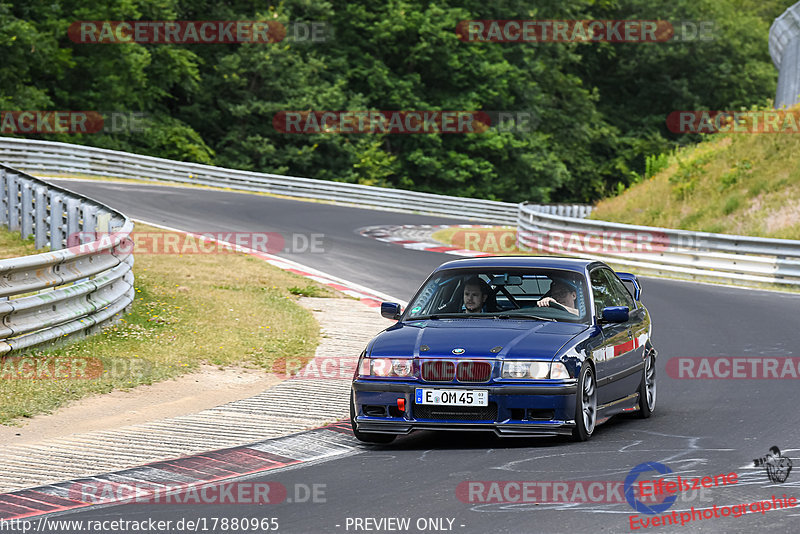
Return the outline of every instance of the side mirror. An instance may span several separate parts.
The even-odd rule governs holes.
[[[393,320],[397,320],[401,314],[401,308],[398,303],[388,302],[381,302],[381,315],[385,318]]]
[[[621,323],[629,320],[629,308],[626,306],[614,306],[612,307],[604,307],[601,313],[601,321],[605,323]]]

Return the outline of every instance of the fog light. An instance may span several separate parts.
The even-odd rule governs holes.
[[[404,398],[400,398],[398,399],[397,400],[397,407],[401,412],[405,412],[405,400]]]

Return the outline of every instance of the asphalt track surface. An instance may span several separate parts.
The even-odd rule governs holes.
[[[500,440],[491,434],[418,432],[398,439],[389,446],[363,446],[357,454],[271,473],[255,480],[284,483],[291,497],[294,488],[324,483],[324,502],[287,502],[263,506],[125,505],[91,509],[68,514],[63,519],[171,519],[211,517],[277,517],[281,532],[304,533],[367,532],[421,532],[502,533],[553,532],[631,532],[629,517],[635,511],[626,503],[569,503],[563,504],[462,502],[455,491],[463,481],[621,481],[640,462],[660,462],[685,476],[710,476],[737,471],[741,481],[734,486],[681,495],[669,512],[745,503],[783,495],[800,497],[800,464],[784,484],[771,484],[763,470],[747,468],[775,444],[789,456],[800,457],[800,415],[796,380],[681,380],[669,378],[664,370],[668,359],[683,356],[797,356],[800,296],[645,278],[642,297],[654,320],[653,342],[659,351],[657,410],[648,421],[620,416],[597,428],[591,441],[577,444],[561,438]],[[430,270],[453,257],[436,253],[410,250],[362,237],[356,230],[369,225],[457,223],[461,221],[217,191],[154,186],[71,182],[65,186],[116,207],[132,217],[191,231],[271,231],[284,233],[324,233],[325,253],[278,254],[407,301]],[[703,520],[681,525],[641,530],[668,532],[751,532],[759,530],[790,532],[800,531],[800,507],[782,511]],[[354,518],[396,518],[410,518],[408,530],[357,528]],[[428,518],[444,518],[443,527],[419,522]]]

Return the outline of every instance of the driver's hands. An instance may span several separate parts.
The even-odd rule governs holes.
[[[537,306],[540,307],[549,307],[551,303],[560,304],[554,298],[550,297],[546,297],[537,301]]]

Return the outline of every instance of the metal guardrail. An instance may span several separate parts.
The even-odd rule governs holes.
[[[701,280],[711,280],[743,285],[776,284],[796,287],[800,285],[800,241],[676,230],[567,217],[539,212],[534,204],[519,204],[517,238],[519,246],[545,252],[562,252],[566,254],[594,258],[630,268],[644,274],[673,276]]]
[[[497,223],[514,224],[516,220],[516,204],[479,199],[459,197],[322,180],[229,169],[213,166],[190,163],[78,145],[45,141],[0,137],[0,159],[29,172],[46,173],[70,173],[204,185],[346,203],[365,207],[407,211],[431,215],[461,217]]]
[[[105,205],[28,175],[5,165],[0,165],[0,222],[26,239],[33,235],[36,249],[49,245],[50,251],[42,254],[0,260],[0,355],[20,351],[90,334],[118,318],[133,301],[134,295],[132,267],[133,261],[129,237],[134,225],[127,217]]]
[[[64,143],[4,137],[0,137],[0,159],[27,172],[80,174],[204,185],[345,203],[365,207],[471,219],[496,224],[516,224],[517,205],[513,203],[443,195],[314,179],[228,169],[214,166],[181,162],[117,151]],[[571,206],[541,204],[540,210],[565,215],[586,216],[591,210],[590,206],[581,205]]]

